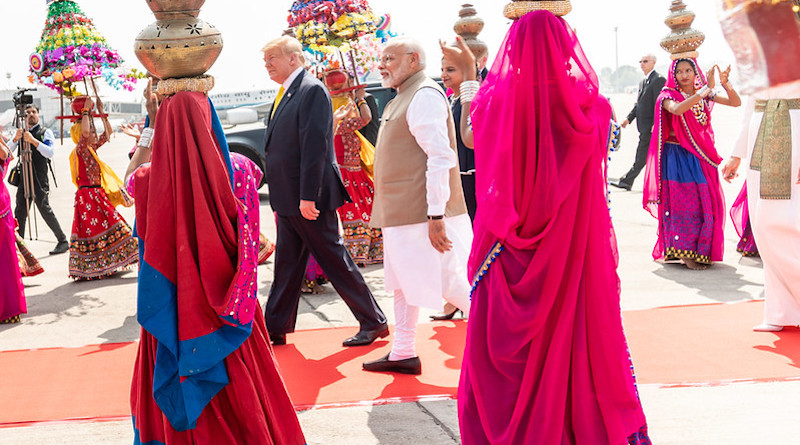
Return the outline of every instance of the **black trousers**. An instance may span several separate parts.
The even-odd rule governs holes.
[[[49,191],[45,191],[40,187],[34,186],[35,196],[35,203],[42,218],[54,234],[58,242],[66,241],[67,239],[59,224],[53,211],[49,204]],[[19,226],[19,234],[24,237],[28,213],[31,209],[26,210],[26,202],[24,194],[24,188],[21,186],[17,188],[16,199],[16,205],[14,214]]]
[[[620,178],[620,182],[630,185],[632,185],[634,181],[646,164],[651,138],[651,131],[640,133],[639,142],[636,153],[634,163],[630,170],[622,177]]]
[[[463,190],[465,202],[470,219],[474,223],[475,216],[477,208],[476,197],[476,189],[475,174],[470,175],[461,175],[462,190]]]
[[[301,287],[310,253],[320,265],[335,289],[342,298],[358,321],[362,330],[373,330],[386,323],[386,319],[359,271],[344,245],[338,230],[337,212],[333,211],[320,211],[318,219],[314,221],[308,220],[301,216],[277,216],[277,235],[275,257],[274,278],[267,301],[265,315],[268,331],[273,334],[294,333]]]

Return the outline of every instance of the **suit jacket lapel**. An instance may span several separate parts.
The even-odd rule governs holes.
[[[642,79],[644,80],[640,81],[638,93],[637,97],[637,101],[641,98],[643,94],[646,87],[646,83],[647,79]]]
[[[287,90],[285,91],[284,95],[273,115],[269,118],[266,131],[265,143],[268,143],[273,129],[273,124],[287,105],[289,101],[293,98],[301,83],[303,78],[306,74],[306,70],[302,70],[298,75]]]

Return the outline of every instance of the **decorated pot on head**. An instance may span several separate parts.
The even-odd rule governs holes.
[[[331,93],[331,95],[342,95],[347,93],[348,83],[348,74],[340,69],[332,69],[324,72],[323,77],[324,83]]]
[[[155,16],[157,20],[167,20],[186,16],[197,17],[201,7],[205,2],[205,0],[147,0],[148,5]]]
[[[206,92],[213,87],[213,77],[204,74],[213,65],[223,48],[223,42],[221,34],[214,26],[198,18],[199,10],[205,0],[148,0],[148,5],[156,16],[157,20],[142,30],[136,38],[134,50],[137,57],[149,72],[160,79],[157,89],[158,94],[166,95],[185,90]],[[168,81],[168,79],[180,79],[180,81]]]
[[[504,14],[508,19],[516,20],[530,12],[538,10],[547,10],[557,16],[563,16],[568,14],[572,9],[570,0],[535,1],[512,0],[512,2],[507,4],[504,8]]]
[[[724,34],[735,55],[742,89],[746,95],[768,88],[800,83],[800,66],[797,62],[797,56],[800,52],[800,0],[776,0],[767,2],[758,0],[726,0],[721,2],[720,20]]]
[[[671,54],[671,59],[674,60],[686,58],[689,59],[698,57],[697,48],[702,45],[705,39],[705,35],[701,32],[691,28],[691,26],[695,18],[695,14],[687,9],[682,0],[673,0],[670,9],[670,13],[665,20],[665,24],[671,29],[670,33],[662,39],[661,44],[662,48]]]
[[[454,26],[454,30],[465,42],[475,56],[476,60],[488,55],[488,47],[485,42],[477,38],[478,34],[484,29],[484,20],[477,16],[477,10],[470,4],[463,4],[459,12],[459,17]]]

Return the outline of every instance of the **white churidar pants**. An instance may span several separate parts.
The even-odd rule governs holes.
[[[472,232],[471,223],[468,214],[444,219],[448,238],[453,242],[453,249],[443,254],[433,249],[428,236],[428,223],[383,228],[385,290],[394,294],[394,304],[396,324],[394,341],[389,360],[397,360],[415,357],[415,336],[419,313],[419,307],[441,310],[443,299],[458,307],[468,316],[470,304],[469,295],[471,288],[467,272],[467,263],[472,241]]]

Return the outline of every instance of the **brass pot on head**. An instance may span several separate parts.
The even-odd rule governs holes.
[[[196,17],[199,9],[178,10],[177,7],[198,8],[205,0],[147,0],[149,5],[157,15],[170,18],[160,19],[143,29],[136,38],[134,52],[144,67],[160,79],[194,77],[202,75],[211,67],[218,57],[223,47],[222,35],[214,26]]]
[[[157,20],[164,20],[189,15],[187,16],[197,17],[201,7],[205,2],[205,0],[147,0],[148,6],[155,15]]]
[[[682,58],[696,58],[698,55],[697,48],[702,45],[705,39],[705,35],[701,32],[690,27],[695,19],[695,14],[691,11],[687,10],[683,0],[673,0],[670,9],[670,13],[665,20],[665,24],[672,30],[669,34],[661,40],[661,44],[662,48],[671,54],[671,59],[674,60]]]
[[[455,23],[453,28],[457,35],[461,36],[467,45],[476,57],[480,58],[488,54],[488,47],[485,42],[477,38],[478,34],[483,30],[484,24],[483,19],[478,16],[476,10],[472,4],[463,4],[459,12],[459,18]]]

